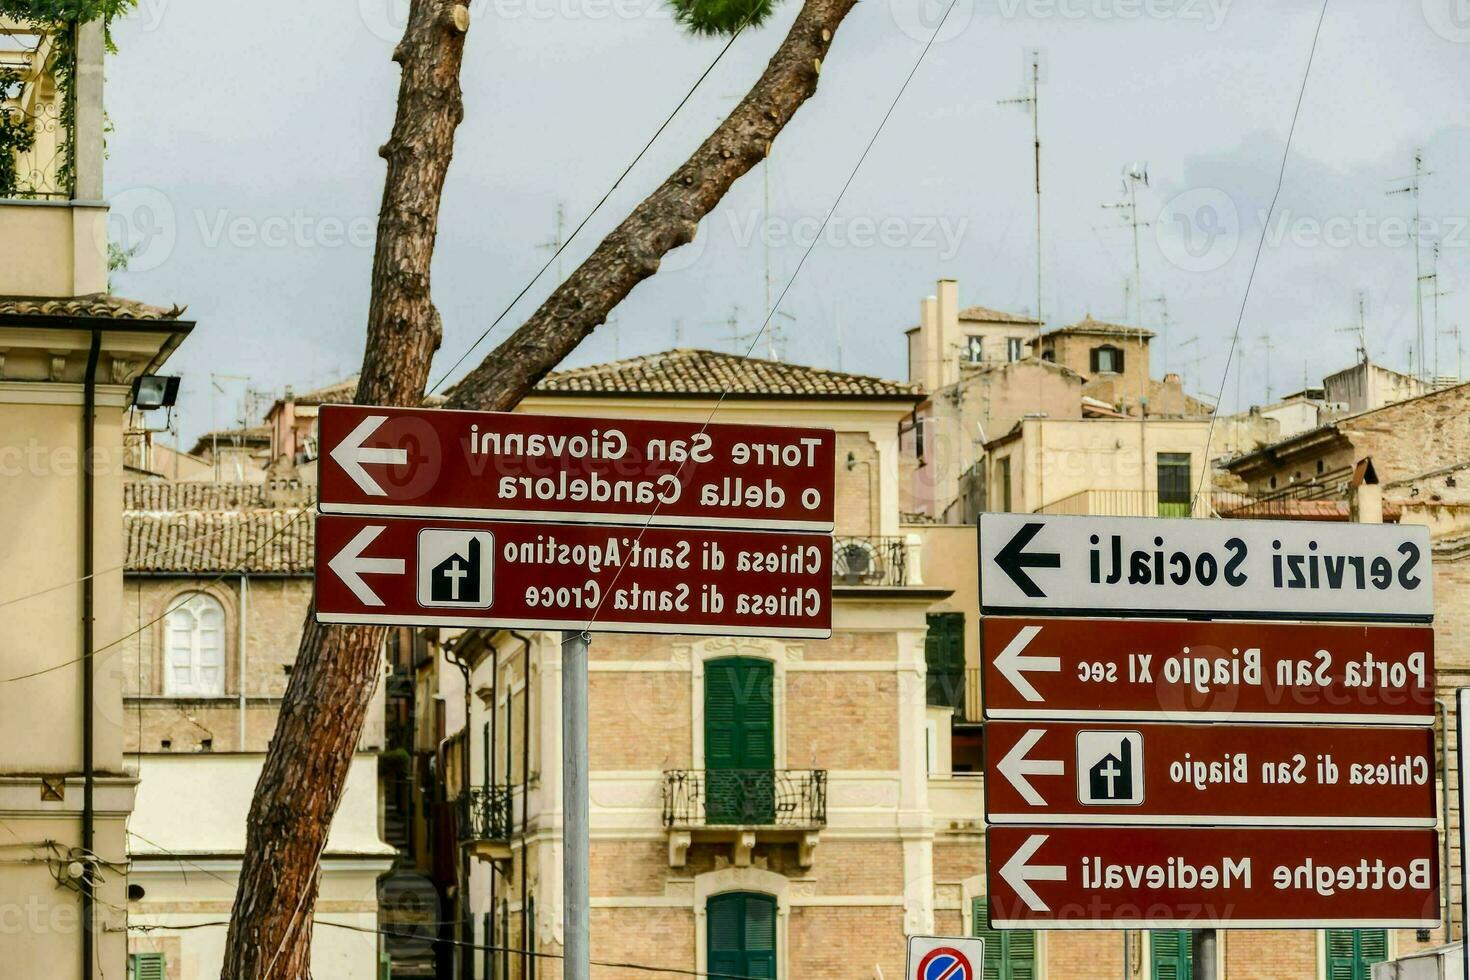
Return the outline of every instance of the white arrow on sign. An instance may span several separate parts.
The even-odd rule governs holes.
[[[1029,760],[1025,757],[1046,732],[1042,729],[1029,729],[998,764],[998,770],[1017,790],[1030,806],[1045,806],[1046,801],[1028,780],[1026,776],[1063,775],[1066,769],[1062,760]]]
[[[403,574],[405,570],[405,560],[396,558],[368,558],[361,555],[386,529],[384,525],[364,526],[353,539],[328,563],[328,567],[334,572],[362,603],[371,606],[381,606],[385,604],[378,595],[371,590],[361,577],[362,574]]]
[[[386,496],[386,492],[363,467],[363,464],[407,464],[408,454],[406,449],[363,447],[363,443],[389,418],[385,415],[372,415],[364,418],[341,443],[331,450],[330,455],[364,493],[375,496]]]
[[[1048,839],[1048,835],[1034,834],[1026,840],[1000,870],[1000,875],[1033,912],[1049,912],[1049,907],[1031,887],[1029,881],[1066,881],[1066,867],[1059,865],[1028,865],[1027,862]]]
[[[1024,676],[1028,671],[1061,672],[1060,657],[1023,656],[1022,652],[1043,629],[1035,625],[1022,628],[995,659],[995,666],[1027,701],[1040,702],[1044,699]]]

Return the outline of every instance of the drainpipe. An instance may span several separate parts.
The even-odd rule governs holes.
[[[81,433],[83,469],[82,492],[83,523],[82,564],[83,583],[82,592],[82,744],[83,800],[81,835],[84,867],[81,885],[82,955],[82,978],[93,977],[95,930],[94,878],[95,814],[94,734],[95,665],[92,659],[95,643],[95,607],[94,556],[95,460],[96,375],[101,343],[101,330],[93,327],[84,381],[84,401]]]
[[[521,756],[522,760],[521,841],[521,867],[520,882],[522,966],[522,977],[530,977],[534,966],[529,943],[528,886],[528,853],[529,727],[531,700],[531,644],[529,638],[512,630],[509,634],[523,644],[523,718]],[[509,724],[511,700],[507,698],[507,719]],[[513,808],[508,816],[513,817]]]
[[[496,783],[497,773],[497,734],[498,725],[496,701],[499,683],[498,662],[498,647],[491,643],[492,669],[491,679],[492,691],[489,703],[490,715],[488,756],[488,782],[485,789],[488,806]],[[494,938],[498,927],[497,884],[499,873],[492,864],[492,872],[489,877],[489,916],[490,926],[487,930],[487,946],[495,946],[500,944]],[[495,953],[492,949],[491,953],[492,959]]]
[[[458,654],[457,643],[453,646],[446,646],[444,652],[456,665],[463,677],[464,736],[460,762],[461,776],[460,798],[466,816],[473,812],[469,802],[472,775],[470,743],[471,692],[471,672],[469,664]],[[463,944],[460,957],[461,976],[472,977],[474,973],[473,920],[470,891],[471,867],[469,849],[460,842],[460,872],[461,882],[459,890],[460,915]]]
[[[248,574],[242,571],[239,580],[239,604],[237,628],[237,646],[238,706],[239,710],[237,750],[242,752],[246,750],[247,728],[247,669],[246,665],[247,647],[247,621],[249,586]]]

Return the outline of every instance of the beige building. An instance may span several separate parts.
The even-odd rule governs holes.
[[[116,669],[125,689],[121,715],[128,756],[139,776],[138,805],[126,831],[132,865],[127,902],[133,958],[173,980],[214,980],[223,961],[225,933],[243,853],[248,809],[296,656],[312,592],[315,493],[298,483],[177,483],[155,480],[128,482],[123,488],[123,521],[127,542],[123,610],[128,641],[120,647]],[[378,753],[383,744],[382,691],[353,761],[324,855],[312,956],[315,976],[370,979],[378,976],[383,947],[377,936],[377,879],[396,865],[398,852],[380,839]]]
[[[728,385],[715,421],[816,424],[837,430],[837,495],[834,636],[828,641],[596,634],[590,647],[593,958],[689,970],[787,978],[902,976],[905,935],[959,927],[982,889],[981,782],[950,774],[949,707],[930,708],[925,692],[928,613],[951,589],[927,579],[917,537],[901,529],[898,428],[920,397],[909,387],[869,378],[700,351],[674,352],[550,374],[520,406],[519,412],[704,421]],[[560,637],[546,632],[427,632],[434,663],[419,673],[420,693],[446,706],[445,800],[463,800],[457,831],[473,861],[470,892],[472,934],[489,945],[556,953],[561,945]],[[524,977],[533,961],[511,951],[473,959],[463,976]],[[560,975],[550,959],[533,967],[540,976]]]
[[[1353,366],[1328,376],[1323,381],[1326,401],[1335,405],[1338,411],[1353,414],[1376,409],[1426,393],[1430,389],[1418,378],[1363,360]]]
[[[125,470],[122,429],[132,381],[157,372],[194,325],[170,311],[107,294],[106,203],[103,199],[102,26],[96,22],[75,28],[74,44],[57,46],[52,29],[0,22],[10,43],[0,58],[21,80],[0,95],[7,118],[33,128],[37,141],[6,168],[15,180],[0,187],[0,474],[0,514],[4,515],[5,547],[0,549],[0,736],[0,900],[4,911],[0,956],[5,976],[58,978],[124,977],[127,972],[128,820],[134,811],[137,780],[124,755],[122,650],[131,639],[124,596],[121,497]],[[62,97],[72,100],[71,128],[54,124]],[[67,51],[75,57],[58,91],[57,60]]]
[[[1040,358],[1064,366],[1088,379],[1084,394],[1129,415],[1143,414],[1152,417],[1198,417],[1212,414],[1213,407],[1183,392],[1181,376],[1171,373],[1160,380],[1152,377],[1150,362],[1150,344],[1156,334],[1143,328],[1097,321],[1089,315],[1078,323],[1046,332],[1038,341]]]

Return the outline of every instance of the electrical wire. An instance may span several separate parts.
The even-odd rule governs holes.
[[[943,28],[957,1],[950,0],[929,38],[910,69],[841,187],[818,228],[803,251],[795,268],[766,314],[741,359],[748,360],[779,309],[861,168]],[[626,566],[619,564],[610,583],[603,591],[582,634],[588,636],[608,596],[613,592]],[[732,383],[726,383],[698,432],[704,434],[729,394]],[[644,524],[640,528],[634,547],[635,551],[661,508],[662,500],[656,502]],[[688,461],[681,461],[673,476],[677,480]]]
[[[177,605],[170,607],[154,619],[90,652],[50,666],[21,674],[0,678],[0,684],[12,683],[43,675],[87,660],[151,628],[187,602],[186,597]],[[197,591],[216,585],[229,576],[239,574],[239,568],[293,525],[310,510],[302,508],[290,519],[259,544],[233,567],[193,590]]]
[[[1215,400],[1216,410],[1212,412],[1207,432],[1205,465],[1201,467],[1199,480],[1193,502],[1197,504],[1203,490],[1205,478],[1209,470],[1209,456],[1214,428],[1236,350],[1249,297],[1272,218],[1284,184],[1284,175],[1321,31],[1330,0],[1323,0],[1312,38],[1279,167],[1275,186],[1269,207],[1263,220],[1261,234],[1255,250],[1227,354],[1227,359]]]
[[[557,260],[619,186],[652,146],[719,63],[748,25],[748,15],[746,22],[741,24],[652,135],[597,202],[540,268],[479,336],[440,377],[428,390],[426,394],[433,394],[484,341]]]

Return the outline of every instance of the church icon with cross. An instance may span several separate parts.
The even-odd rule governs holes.
[[[1141,731],[1079,731],[1077,737],[1077,780],[1079,802],[1088,805],[1137,805],[1143,803],[1144,791],[1143,764],[1143,739]]]
[[[417,598],[420,606],[482,609],[491,606],[494,539],[489,531],[429,528],[420,532],[418,543],[418,579]]]

